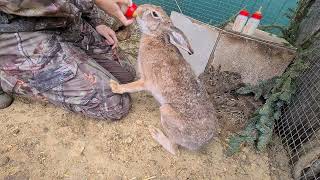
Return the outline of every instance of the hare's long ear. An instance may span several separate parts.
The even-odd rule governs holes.
[[[167,29],[168,41],[175,46],[180,48],[186,51],[191,55],[194,53],[193,49],[192,49],[190,44],[187,38],[181,30],[173,26],[171,26]]]

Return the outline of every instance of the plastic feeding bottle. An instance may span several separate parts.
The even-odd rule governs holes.
[[[250,15],[250,14],[247,10],[243,9],[244,10],[241,10],[236,18],[232,28],[233,31],[240,32],[242,31]]]
[[[138,7],[136,4],[131,1],[130,2],[129,6],[123,5],[121,5],[121,10],[128,19],[134,18],[136,17],[136,13],[135,12]]]
[[[257,10],[248,21],[245,27],[244,28],[242,33],[248,35],[253,35],[255,31],[258,27],[263,16],[262,15],[261,10],[261,6],[258,12]]]

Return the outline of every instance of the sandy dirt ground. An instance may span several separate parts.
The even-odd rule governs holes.
[[[238,86],[239,80],[233,76],[226,81],[226,85],[218,87],[216,82],[221,82],[217,75],[212,71],[202,79],[207,82],[207,88],[217,109],[219,120],[224,128],[220,142],[213,142],[198,152],[191,152],[180,148],[179,156],[173,156],[167,152],[151,138],[148,128],[152,126],[160,127],[160,119],[159,106],[152,96],[142,92],[133,95],[133,106],[129,116],[119,122],[99,121],[68,112],[54,106],[19,98],[7,109],[1,110],[0,117],[0,179],[13,180],[36,179],[72,179],[76,180],[87,179],[179,179],[188,180],[197,179],[251,180],[264,180],[279,179],[272,171],[269,154],[265,153],[258,154],[253,150],[247,147],[243,148],[243,152],[229,158],[225,156],[226,140],[227,135],[239,129],[245,124],[245,120],[256,107],[258,103],[254,103],[249,99],[238,98],[230,95],[231,90]],[[127,52],[132,54],[136,53],[136,48],[127,46]],[[231,79],[237,80],[235,84]]]
[[[52,179],[146,179],[229,179],[270,179],[269,160],[267,153],[258,155],[246,148],[243,153],[231,158],[226,158],[224,154],[224,146],[218,142],[213,142],[197,153],[180,150],[180,155],[175,157],[163,150],[151,137],[148,130],[149,125],[160,127],[158,106],[151,96],[143,93],[135,94],[133,108],[129,116],[121,121],[114,123],[90,119],[64,111],[51,105],[46,105],[22,100],[18,100],[9,108],[1,111],[0,118],[1,125],[0,130],[0,178],[9,178]]]

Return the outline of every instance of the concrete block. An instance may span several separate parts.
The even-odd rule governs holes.
[[[222,31],[220,38],[215,51],[213,59],[210,63],[217,69],[220,65],[222,71],[229,71],[238,73],[242,76],[244,83],[255,84],[260,80],[265,80],[277,76],[281,75],[292,61],[295,56],[295,50],[288,48],[279,44],[275,43],[268,42],[257,39],[246,37],[226,31]]]
[[[197,76],[204,72],[207,65],[212,51],[219,35],[219,31],[216,30],[204,25],[199,24],[192,22],[189,18],[182,14],[173,11],[170,17],[174,25],[181,30],[182,30],[189,40],[192,47],[195,53],[192,55],[190,55],[186,52],[180,49],[180,51],[186,60],[192,67]]]

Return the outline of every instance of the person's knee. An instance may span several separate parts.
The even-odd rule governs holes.
[[[120,83],[125,84],[130,83],[134,81],[136,76],[134,75],[130,72],[128,72],[127,74],[126,72],[126,76],[119,78]]]
[[[129,83],[134,81],[136,77],[136,72],[134,67],[130,64],[126,62],[122,62],[121,66],[122,66],[123,70],[124,69],[122,73],[114,73],[115,77],[120,81],[120,83],[124,84]]]
[[[0,109],[4,109],[8,107],[12,104],[14,99],[13,98],[12,96],[6,93],[2,92],[0,94]]]
[[[121,120],[123,118],[127,116],[131,108],[132,102],[130,95],[128,94],[119,95],[115,94],[115,95],[108,98],[104,105],[104,111],[103,115],[104,117],[113,121]]]

